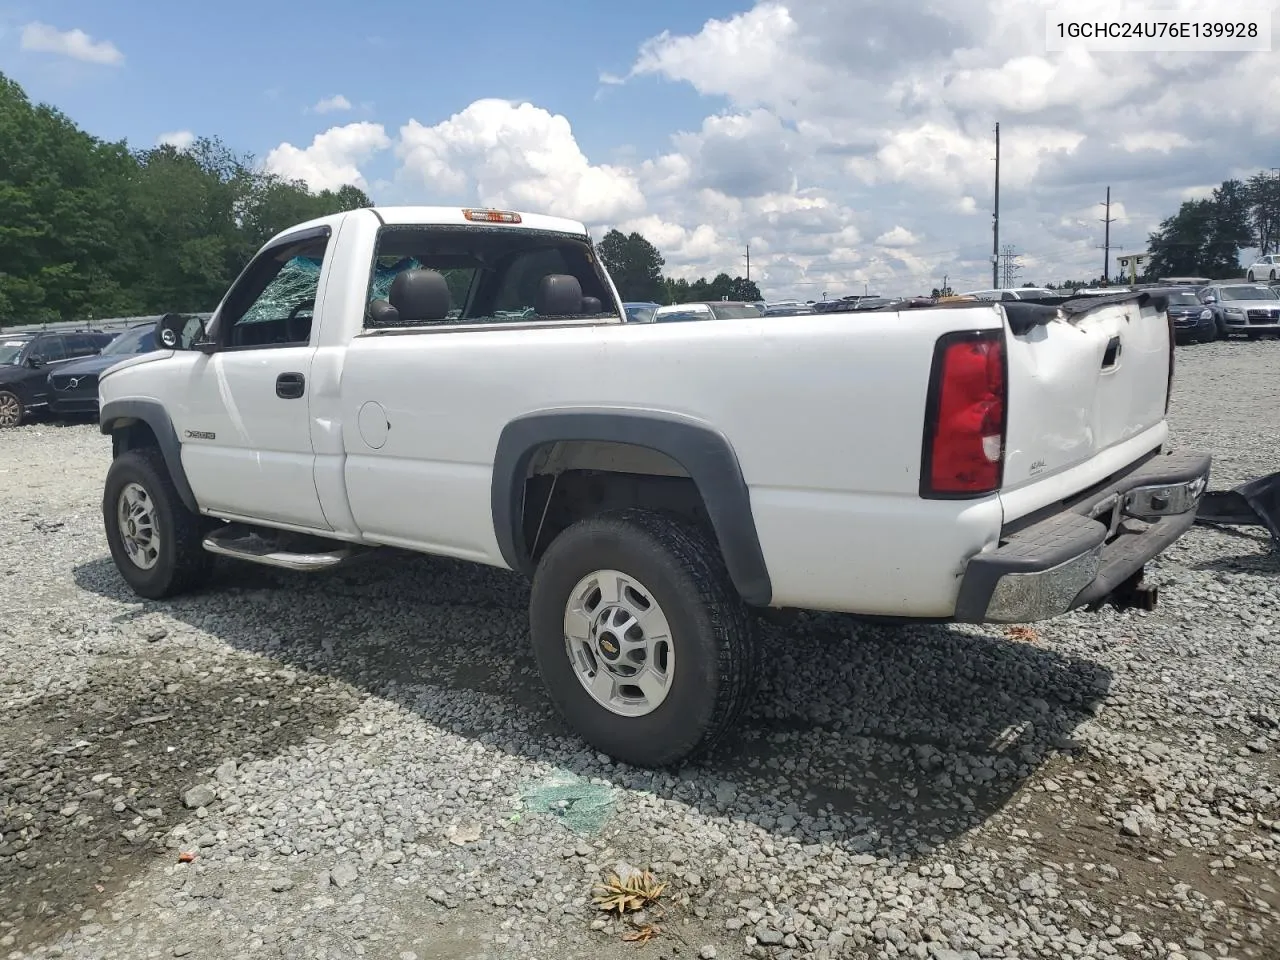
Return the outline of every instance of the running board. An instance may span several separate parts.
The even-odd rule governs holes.
[[[317,572],[333,568],[353,560],[370,552],[367,548],[344,544],[318,537],[281,532],[277,535],[264,536],[259,530],[237,524],[232,524],[205,537],[202,545],[205,550],[214,554],[289,570],[305,572]]]

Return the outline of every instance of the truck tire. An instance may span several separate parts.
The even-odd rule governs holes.
[[[190,591],[206,580],[212,568],[214,557],[202,547],[204,525],[201,516],[187,508],[180,498],[160,451],[153,447],[142,447],[125,452],[115,459],[108,471],[102,505],[105,529],[111,554],[118,570],[135,593],[149,599],[161,599]]]
[[[643,767],[664,767],[707,751],[736,724],[755,689],[759,655],[753,621],[734,587],[715,542],[681,518],[630,507],[575,522],[552,541],[535,570],[530,599],[531,634],[535,657],[550,698],[568,725],[589,744],[617,760]]]

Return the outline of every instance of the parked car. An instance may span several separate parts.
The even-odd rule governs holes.
[[[1200,299],[1213,313],[1219,334],[1223,338],[1242,333],[1250,339],[1257,339],[1265,333],[1280,333],[1280,297],[1275,289],[1263,284],[1213,284],[1200,292]]]
[[[773,305],[766,308],[763,315],[768,317],[812,315],[817,312],[814,307],[804,304],[797,304],[791,305],[785,304],[783,305]]]
[[[1144,288],[1144,292],[1165,297],[1168,303],[1167,311],[1175,332],[1175,342],[1181,344],[1210,342],[1221,338],[1213,311],[1203,303],[1191,289],[1185,286]]]
[[[1260,257],[1246,272],[1247,280],[1251,283],[1264,280],[1271,281],[1280,279],[1280,253]]]
[[[1150,297],[1066,304],[1058,311],[1022,303],[929,306],[840,325],[816,316],[770,325],[763,344],[760,323],[670,323],[639,331],[622,320],[621,302],[582,222],[509,211],[398,207],[353,210],[300,224],[272,237],[242,271],[207,325],[176,316],[161,321],[156,338],[169,349],[126,358],[99,376],[101,430],[113,438],[101,504],[106,536],[117,571],[138,596],[162,600],[205,584],[215,555],[298,571],[329,569],[387,546],[477,562],[530,575],[529,638],[515,630],[512,658],[531,656],[565,722],[595,749],[636,766],[667,766],[704,751],[739,723],[767,656],[751,614],[788,607],[969,623],[1026,623],[1113,601],[1123,605],[1155,599],[1139,587],[1144,565],[1190,529],[1211,466],[1208,454],[1170,450],[1166,414],[1175,367],[1171,327]],[[369,263],[405,261],[385,294],[373,286]],[[515,322],[495,312],[532,307],[535,317]],[[708,311],[754,308],[715,302]]]
[[[139,325],[119,334],[96,355],[68,362],[48,375],[47,391],[49,412],[55,417],[98,412],[98,378],[102,372],[129,355],[145,353],[158,349],[154,336],[156,322]]]
[[[1010,288],[988,289],[968,292],[963,296],[972,296],[980,300],[993,301],[1007,301],[1048,297],[1061,296],[1060,292],[1045,288],[1025,287],[1023,288]]]
[[[652,323],[661,323],[694,320],[733,319],[759,319],[760,313],[751,303],[731,301],[705,301],[661,306],[654,312]]]
[[[632,322],[645,323],[652,322],[654,313],[661,305],[655,302],[624,302],[623,306],[627,321]]]
[[[0,427],[15,427],[26,421],[32,414],[43,411],[48,405],[48,377],[51,371],[70,361],[96,354],[114,338],[115,334],[87,330],[74,332],[67,331],[7,334],[0,335]]]

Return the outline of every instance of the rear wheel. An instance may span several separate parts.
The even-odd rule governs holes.
[[[12,392],[0,390],[0,428],[20,426],[24,418],[24,408],[20,398]]]
[[[627,509],[579,521],[557,536],[541,558],[533,582],[530,606],[531,632],[535,656],[550,698],[569,726],[589,744],[618,760],[644,767],[666,766],[705,752],[730,731],[754,692],[758,663],[757,640],[752,619],[733,586],[714,541],[681,519],[645,510]]]
[[[1249,270],[1246,275],[1248,282],[1255,282],[1255,276],[1253,271]]]
[[[203,518],[183,504],[159,450],[152,446],[126,451],[114,460],[107,475],[102,506],[108,544],[116,567],[135,593],[150,599],[160,599],[189,591],[202,583],[211,571],[214,557],[202,547]]]

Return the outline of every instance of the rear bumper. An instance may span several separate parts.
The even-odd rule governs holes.
[[[1023,623],[1049,619],[1104,599],[1185,533],[1194,523],[1198,503],[1208,484],[1211,461],[1210,454],[1184,452],[1156,457],[1078,503],[1004,537],[996,549],[976,555],[967,564],[961,583],[954,619],[961,622]]]

